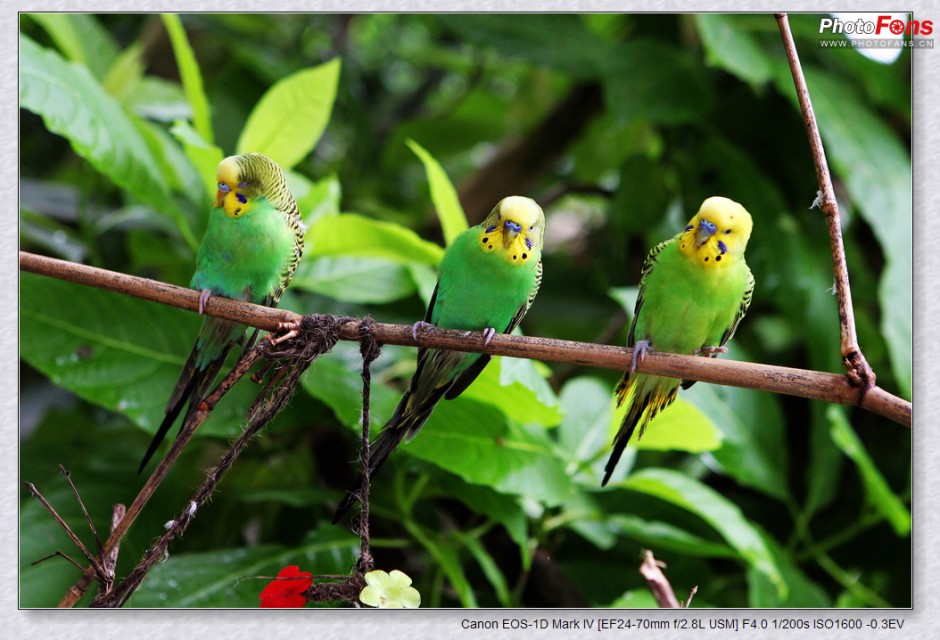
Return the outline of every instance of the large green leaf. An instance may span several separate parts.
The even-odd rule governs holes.
[[[103,28],[96,17],[92,14],[74,13],[33,13],[28,16],[42,26],[65,56],[72,61],[84,64],[98,80],[103,80],[118,55],[117,45],[107,30]]]
[[[461,394],[461,398],[474,399],[487,403],[499,408],[506,417],[522,424],[538,424],[544,426],[551,426],[557,424],[561,418],[558,402],[549,388],[547,396],[540,396],[536,384],[526,382],[516,377],[507,376],[506,371],[518,370],[517,363],[522,362],[532,367],[531,360],[496,357],[491,362],[471,385]],[[547,384],[544,378],[534,374],[543,384]]]
[[[338,58],[321,65],[296,72],[280,80],[267,91],[250,114],[236,146],[238,153],[259,152],[271,157],[285,169],[292,168],[310,153],[320,138],[329,120],[336,94],[340,70],[340,62]]]
[[[455,476],[443,476],[437,485],[447,495],[455,497],[476,512],[484,515],[501,524],[512,539],[518,546],[522,555],[524,567],[528,568],[531,557],[531,551],[528,546],[528,523],[524,512],[517,498],[501,494],[485,486],[469,484]]]
[[[475,400],[459,399],[440,403],[418,436],[411,442],[400,447],[413,455],[458,475],[467,482],[488,486],[501,493],[525,496],[552,505],[560,504],[572,489],[561,462],[552,454],[552,446],[543,430],[528,429],[509,423],[496,407]]]
[[[200,322],[195,314],[122,295],[24,272],[20,276],[21,304],[21,357],[60,386],[97,405],[119,413],[150,432],[154,432],[163,418],[166,400],[174,387],[197,334]],[[198,433],[232,435],[241,422],[251,389],[248,385],[239,385],[218,406]]]
[[[855,463],[864,484],[867,496],[872,504],[889,522],[897,535],[903,537],[910,534],[912,523],[910,511],[892,491],[886,480],[876,466],[849,422],[842,407],[831,405],[827,408],[826,414],[831,423],[830,436],[844,454]]]
[[[197,244],[184,214],[174,202],[159,165],[152,155],[146,141],[123,108],[107,94],[83,65],[67,62],[54,52],[43,49],[30,39],[20,34],[20,106],[41,116],[49,130],[68,139],[76,153],[117,184],[157,211],[169,214],[176,220],[184,237],[194,250]]]
[[[445,243],[449,246],[457,235],[468,228],[467,219],[454,188],[449,178],[435,158],[416,142],[409,139],[407,143],[409,147],[419,158],[424,165],[430,187],[431,197],[442,227]]]
[[[721,431],[710,416],[680,396],[671,405],[664,409],[649,423],[643,437],[638,439],[639,427],[631,439],[630,445],[638,449],[657,450],[673,450],[697,453],[716,450],[721,446]],[[613,405],[608,433],[612,437],[618,432],[632,400],[628,399],[623,402],[620,407],[615,407],[616,399],[612,399]]]
[[[258,608],[260,593],[281,568],[288,565],[298,565],[301,571],[310,571],[314,576],[327,574],[346,575],[355,563],[358,556],[359,539],[340,528],[325,524],[307,534],[301,544],[295,546],[263,545],[216,551],[174,554],[151,570],[146,579],[129,600],[127,606],[140,608],[161,607],[189,608],[200,607],[229,608],[237,607]]]
[[[660,468],[648,468],[632,475],[620,486],[664,500],[699,516],[719,532],[747,565],[767,578],[776,589],[781,599],[786,597],[788,588],[770,550],[757,530],[747,520],[740,508],[711,488],[677,471]]]
[[[388,259],[405,264],[417,262],[424,264],[437,265],[441,260],[444,250],[436,244],[426,241],[409,229],[393,223],[376,220],[355,214],[345,214],[337,216],[322,217],[316,220],[307,231],[307,242],[312,245],[306,255],[313,256],[356,256]]]
[[[707,53],[707,62],[721,67],[745,81],[754,84],[763,84],[773,78],[773,68],[766,55],[747,30],[740,28],[734,16],[716,13],[703,13],[693,16]]]
[[[776,398],[769,394],[733,387],[698,383],[685,393],[686,399],[710,416],[720,431],[721,447],[710,453],[720,465],[722,471],[742,484],[782,500],[786,500],[789,494],[788,481],[788,457],[785,436],[785,427]]]
[[[202,74],[192,48],[189,43],[185,30],[178,15],[174,14],[162,14],[161,17],[169,36],[176,60],[183,88],[192,111],[193,123],[194,128],[207,143],[212,144],[214,140],[209,104],[203,87]]]
[[[415,293],[415,287],[407,266],[384,259],[346,256],[338,257],[322,257],[302,262],[292,280],[292,286],[296,289],[304,289],[342,301],[363,304],[383,304],[407,297]]]
[[[567,474],[589,486],[597,486],[603,476],[603,471],[610,445],[609,429],[611,410],[611,390],[609,384],[592,377],[578,377],[567,382],[561,391],[560,398],[563,418],[557,430],[558,454],[565,460]],[[633,451],[627,450],[617,469],[620,474],[614,477],[615,483],[631,468],[634,455]]]
[[[747,576],[748,582],[748,598],[749,606],[763,608],[827,608],[832,606],[831,598],[821,586],[808,578],[795,562],[793,556],[770,535],[758,527],[757,530],[774,559],[788,588],[786,596],[782,597],[779,591],[767,576],[752,567],[748,568]]]
[[[181,145],[185,154],[194,168],[200,179],[204,189],[203,195],[205,199],[206,211],[212,205],[212,201],[218,185],[216,174],[218,165],[223,159],[223,152],[219,147],[206,141],[198,133],[189,123],[181,120],[176,122],[169,130]]]

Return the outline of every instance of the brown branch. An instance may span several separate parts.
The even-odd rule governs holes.
[[[860,407],[907,427],[911,427],[911,403],[876,386],[861,390],[844,375],[763,364],[650,351],[644,360],[637,363],[637,371],[677,378],[754,389]],[[630,348],[534,337],[497,334],[486,347],[482,335],[431,327],[418,332],[418,346],[523,358],[625,371],[631,363],[632,352]],[[195,311],[198,307],[199,292],[160,282],[32,254],[20,251],[21,269]],[[276,331],[282,323],[297,323],[303,317],[295,313],[214,296],[206,304],[206,314],[237,321],[267,331]],[[382,344],[415,346],[411,326],[373,323],[372,330],[375,340]],[[343,326],[338,337],[343,340],[359,341],[361,322],[353,320]]]
[[[665,565],[654,558],[653,552],[649,550],[644,550],[644,559],[639,569],[642,576],[647,582],[650,589],[660,608],[682,608],[676,596],[670,583],[661,570]],[[689,600],[691,602],[691,594]]]
[[[267,384],[249,411],[249,419],[245,430],[220,457],[215,467],[209,470],[204,481],[176,518],[169,523],[166,531],[148,551],[143,558],[120,584],[110,593],[101,595],[92,603],[93,607],[121,607],[139,586],[151,568],[165,556],[171,543],[182,535],[199,510],[211,497],[224,475],[233,465],[250,440],[286,406],[303,374],[316,358],[334,348],[341,327],[351,319],[326,316],[308,317],[302,319],[300,326],[290,331],[293,339],[266,340],[244,354],[235,368],[199,406],[193,418],[184,424],[187,437],[182,442],[182,433],[158,468],[168,469],[196,429],[208,416],[218,401],[238,379],[242,377],[262,355],[285,366],[271,374],[278,384]],[[125,526],[125,517],[120,524],[125,532],[130,523]],[[149,497],[149,493],[140,503],[138,511]],[[143,490],[134,505],[145,495]],[[113,534],[106,544],[112,543]]]
[[[162,482],[188,442],[201,424],[205,421],[222,395],[242,377],[261,356],[257,349],[245,353],[233,369],[204,401],[190,419],[185,421],[166,455],[159,463],[117,525],[113,527],[110,535],[103,545],[102,556],[107,557],[114,553],[126,533],[157,488]],[[67,593],[58,606],[62,608],[73,606],[87,589],[90,583],[91,567],[89,567],[83,576]]]
[[[841,231],[840,216],[826,157],[808,89],[786,14],[779,12],[776,16],[782,37],[809,140],[821,194],[821,207],[827,222],[832,253],[841,332],[841,353],[848,376],[853,385],[862,387],[863,391],[874,387],[876,377],[858,345],[849,280]]]

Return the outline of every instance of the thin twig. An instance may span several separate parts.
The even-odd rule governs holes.
[[[782,37],[808,136],[821,193],[821,208],[827,220],[834,267],[835,287],[839,311],[841,338],[841,353],[848,377],[855,386],[861,387],[863,394],[875,385],[876,377],[858,345],[850,287],[842,237],[839,210],[819,130],[807,86],[789,24],[787,14],[779,12],[776,16]]]
[[[33,483],[26,481],[24,483],[30,492],[39,500],[43,507],[47,509],[54,519],[91,564],[90,570],[102,581],[106,581],[106,575],[96,556],[92,554],[64,520],[57,512],[36,487]]]
[[[252,438],[286,406],[304,372],[318,356],[331,350],[336,342],[340,328],[349,320],[344,318],[320,317],[316,319],[305,318],[298,338],[279,344],[274,348],[270,339],[265,340],[255,348],[245,353],[236,367],[199,406],[193,420],[187,422],[184,429],[194,422],[191,433],[204,421],[220,398],[236,380],[245,374],[262,354],[268,357],[287,360],[291,363],[282,367],[289,370],[276,388],[265,387],[249,412],[249,421],[244,431],[222,455],[215,466],[207,472],[206,478],[175,519],[168,523],[167,529],[124,580],[110,594],[101,594],[91,605],[95,607],[121,607],[139,586],[153,565],[165,556],[171,543],[182,535],[201,507],[209,500],[225,474]],[[181,432],[161,466],[172,456],[174,461],[183,445]]]
[[[911,403],[875,386],[862,395],[846,376],[779,366],[649,351],[645,359],[637,363],[637,370],[645,373],[760,390],[861,407],[907,427],[911,427]],[[418,346],[567,363],[623,371],[630,366],[632,354],[631,348],[534,337],[496,334],[486,347],[481,332],[468,336],[463,332],[432,327],[418,332]],[[20,263],[22,269],[194,311],[198,309],[199,293],[189,289],[20,251]],[[302,316],[289,311],[213,296],[206,306],[206,314],[235,321],[268,331],[276,331],[281,325],[299,322]],[[411,326],[373,323],[373,336],[382,344],[415,346]],[[339,336],[341,340],[360,341],[359,321],[351,321],[344,325]]]
[[[639,569],[641,574],[647,582],[650,589],[660,608],[680,608],[681,606],[676,596],[670,583],[663,573],[661,569],[665,565],[655,559],[652,551],[644,550],[644,559]]]
[[[96,541],[98,551],[100,552],[102,548],[101,541],[90,515],[85,506],[77,489],[72,481],[71,474],[62,464],[59,464],[60,473],[65,477],[76,500]]]
[[[158,487],[162,482],[188,442],[201,424],[205,421],[220,398],[236,381],[242,377],[261,356],[257,348],[243,354],[235,367],[203,402],[190,419],[185,421],[178,435],[166,455],[157,466],[104,544],[102,553],[105,557],[114,552],[121,540]],[[86,569],[86,573],[74,587],[70,589],[58,606],[63,607],[70,607],[74,605],[90,584],[88,577],[90,569]]]

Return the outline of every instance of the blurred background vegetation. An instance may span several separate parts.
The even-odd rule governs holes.
[[[309,227],[305,261],[280,306],[299,312],[342,313],[410,324],[422,317],[444,241],[429,186],[453,181],[470,224],[477,224],[502,196],[521,193],[540,201],[548,217],[543,288],[521,328],[530,335],[624,344],[642,261],[652,245],[678,232],[705,197],[720,193],[746,205],[756,226],[746,255],[757,281],[753,304],[730,347],[735,359],[842,373],[827,227],[815,208],[816,177],[773,15],[250,15],[22,15],[20,27],[20,248],[186,286],[210,207],[215,162],[239,150],[267,151],[285,166]],[[911,431],[861,410],[759,392],[697,384],[653,424],[638,448],[630,448],[606,489],[599,482],[617,423],[610,398],[618,373],[497,358],[463,397],[441,404],[418,438],[394,454],[373,485],[372,541],[377,568],[403,570],[413,578],[426,606],[655,606],[637,569],[646,547],[665,563],[680,600],[699,585],[692,607],[911,607]],[[134,474],[201,321],[194,314],[33,275],[21,274],[21,478],[34,482],[77,529],[86,530],[55,463],[70,469],[100,531],[107,531],[113,502],[130,502],[145,479]],[[313,366],[291,404],[242,455],[214,498],[128,604],[141,607],[256,606],[264,580],[289,563],[317,574],[348,572],[359,548],[348,522],[330,526],[331,511],[357,473],[358,348],[343,343]],[[860,343],[883,388],[911,398],[911,52],[886,65],[849,48],[820,48],[819,15],[790,16],[839,195]],[[240,426],[256,387],[246,380],[220,405],[122,543],[117,575],[126,573],[184,502]],[[20,516],[20,605],[55,606],[79,572],[60,558],[29,565],[58,549],[80,558],[46,512],[24,492]],[[386,347],[374,367],[373,428],[389,416],[416,363],[414,349]]]

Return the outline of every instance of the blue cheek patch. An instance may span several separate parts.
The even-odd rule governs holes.
[[[486,229],[486,233],[490,233],[496,229],[496,226],[494,225],[492,226],[491,226]]]
[[[236,197],[238,201],[242,204],[246,204],[248,199],[245,195],[240,193],[236,193]]]
[[[717,244],[718,247],[722,255],[723,254],[727,253],[727,247],[723,242],[719,240]]]
[[[525,239],[525,243],[528,249],[532,250],[533,243],[530,237],[526,236]]]
[[[687,225],[684,230],[687,231],[689,231],[693,229],[695,227],[692,225]]]

